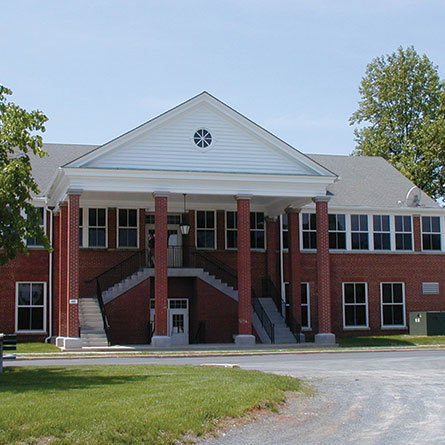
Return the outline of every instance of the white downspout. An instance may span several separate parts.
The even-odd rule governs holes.
[[[49,254],[49,283],[48,288],[49,310],[49,324],[48,337],[46,337],[44,341],[47,343],[51,338],[53,333],[53,315],[52,310],[53,288],[53,250]],[[53,210],[48,208],[46,209],[50,214],[50,242],[52,248],[53,246]]]
[[[279,250],[280,264],[280,284],[281,296],[282,306],[281,315],[285,314],[285,308],[286,300],[285,296],[284,273],[284,265],[283,242],[283,223],[282,219],[283,215],[280,214],[279,219],[279,228],[280,234],[279,238],[280,244]]]

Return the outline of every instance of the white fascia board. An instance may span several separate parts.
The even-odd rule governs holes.
[[[114,170],[108,170],[65,168],[62,176],[58,178],[58,183],[54,185],[54,191],[51,195],[51,200],[58,202],[64,198],[68,188],[73,188],[88,191],[149,193],[161,190],[179,194],[232,195],[247,193],[258,196],[293,197],[310,197],[325,194],[327,186],[336,179],[332,177],[306,176],[288,175],[230,174],[198,172]]]
[[[421,207],[423,206],[415,207],[402,206],[392,207],[357,206],[332,206],[328,204],[329,213],[343,213],[350,214],[355,212],[358,213],[365,213],[370,214],[370,213],[382,215],[388,214],[389,215],[398,214],[403,215],[409,214],[413,215],[420,214],[437,215],[441,216],[445,215],[445,208]],[[304,206],[303,210],[315,210],[315,204],[312,203]]]
[[[320,164],[308,157],[265,129],[230,107],[206,92],[204,92],[199,95],[158,116],[134,129],[101,146],[64,166],[68,168],[74,167],[79,168],[97,158],[115,149],[164,124],[169,121],[173,120],[192,108],[202,103],[209,105],[214,109],[222,114],[232,122],[253,134],[261,140],[266,142],[276,149],[288,155],[291,159],[295,159],[322,176],[337,177],[335,173],[331,172]]]

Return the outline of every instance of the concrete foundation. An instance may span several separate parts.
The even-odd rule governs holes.
[[[255,344],[255,336],[253,335],[237,335],[235,336],[234,337],[234,341],[236,345],[241,346],[254,346]]]
[[[153,336],[151,340],[151,344],[153,347],[160,348],[167,348],[171,346],[172,345],[170,336]]]
[[[335,334],[331,333],[318,333],[320,334],[316,334],[314,340],[316,344],[334,345],[336,339]]]

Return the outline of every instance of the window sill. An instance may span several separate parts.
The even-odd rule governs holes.
[[[384,330],[408,330],[408,327],[406,326],[395,325],[393,326],[383,326],[379,329]]]
[[[32,330],[20,330],[22,331],[17,330],[16,332],[15,330],[15,334],[20,334],[39,335],[47,334],[47,332],[46,330],[40,331]]]
[[[350,327],[343,327],[343,330],[345,331],[349,331],[366,330],[370,330],[370,327],[365,326],[359,327],[361,326],[352,326]]]

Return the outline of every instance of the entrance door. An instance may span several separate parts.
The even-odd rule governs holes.
[[[169,335],[171,336],[171,341],[172,345],[185,345],[189,344],[189,328],[188,305],[188,299],[169,299],[168,322]]]

